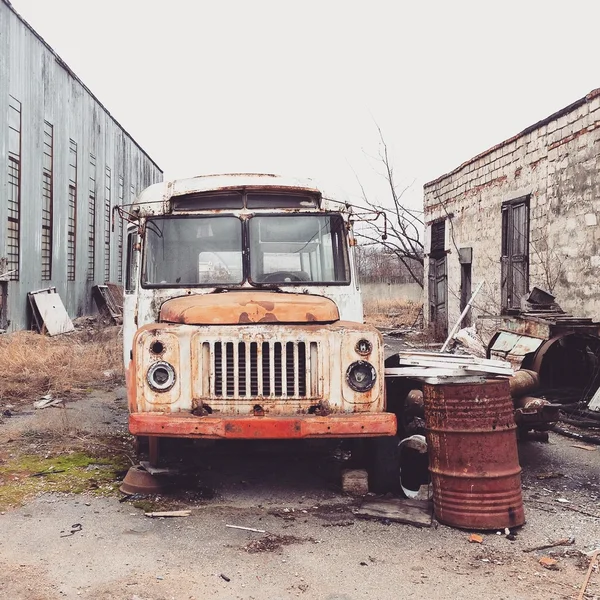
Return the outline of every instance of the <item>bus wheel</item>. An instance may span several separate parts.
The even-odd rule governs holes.
[[[149,436],[135,436],[134,439],[133,446],[136,458],[139,460],[144,457],[148,455],[149,447]]]
[[[152,467],[158,467],[159,462],[160,458],[160,438],[156,436],[149,436],[148,448],[149,464]]]
[[[366,465],[369,477],[369,491],[376,493],[396,493],[400,491],[400,470],[398,446],[400,439],[396,436],[390,436],[386,437],[377,437],[365,439],[365,453]]]

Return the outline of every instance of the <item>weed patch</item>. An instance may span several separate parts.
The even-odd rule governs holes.
[[[401,299],[396,300],[384,299],[372,299],[364,302],[365,322],[378,327],[410,327],[418,325],[419,317],[422,307],[422,303],[413,302]]]
[[[65,398],[79,397],[93,387],[97,388],[116,384],[123,380],[122,340],[118,327],[107,327],[90,331],[85,330],[54,337],[50,337],[26,331],[17,332],[0,336],[0,362],[3,366],[3,375],[0,379],[0,400],[17,403],[36,399],[48,393]]]

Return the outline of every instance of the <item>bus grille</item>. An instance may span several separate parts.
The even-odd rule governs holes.
[[[284,398],[294,399],[315,398],[320,396],[319,370],[319,346],[318,342],[290,341],[268,341],[250,342],[228,341],[203,342],[204,365],[210,365],[210,397],[219,398]]]

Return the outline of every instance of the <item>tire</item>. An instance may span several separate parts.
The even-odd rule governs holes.
[[[137,459],[140,460],[148,455],[149,445],[149,440],[148,436],[135,436],[133,445],[135,454]]]
[[[398,444],[400,440],[397,436],[390,436],[388,437],[380,437],[365,439],[366,445],[365,451],[366,465],[369,478],[369,491],[381,494],[390,493],[398,493],[400,490],[400,470],[398,448]]]

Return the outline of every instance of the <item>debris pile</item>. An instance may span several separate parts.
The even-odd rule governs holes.
[[[510,380],[516,420],[520,436],[547,440],[547,431],[551,430],[584,441],[600,444],[600,325],[589,318],[570,315],[561,308],[553,295],[535,286],[524,299],[520,310],[514,310],[498,318],[498,326],[484,352],[484,356],[510,363],[516,372]],[[482,342],[475,329],[471,327],[460,330],[454,337],[454,352],[466,352],[476,357],[482,356]]]
[[[449,383],[455,380],[463,383],[481,381],[492,378],[505,378],[513,376],[513,367],[506,361],[483,359],[468,355],[458,355],[446,353],[422,352],[401,352],[387,359],[385,365],[385,377],[399,377],[413,379],[427,383]]]

